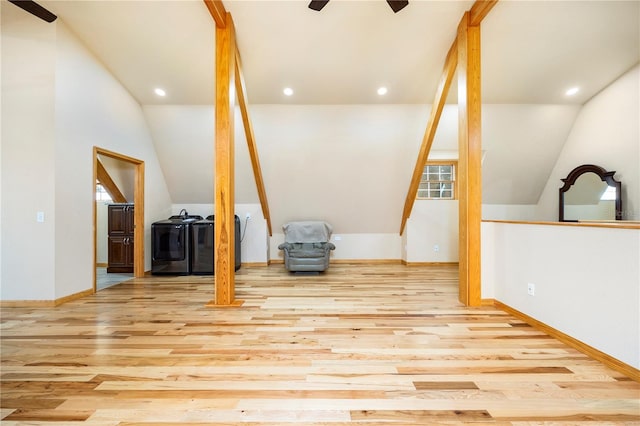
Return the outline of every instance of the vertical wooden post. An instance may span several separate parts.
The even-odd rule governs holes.
[[[481,187],[481,71],[480,44],[480,25],[469,25],[469,13],[465,13],[458,28],[457,40],[458,46],[458,97],[459,119],[459,150],[458,173],[459,205],[459,277],[460,283],[459,300],[467,306],[479,306],[481,302],[481,204],[482,200]]]
[[[144,277],[145,273],[144,238],[144,231],[145,227],[144,220],[144,198],[145,162],[140,162],[136,164],[134,195],[134,203],[135,207],[134,214],[134,277],[139,278]]]
[[[234,187],[234,117],[235,95],[235,53],[236,47],[234,26],[230,13],[225,13],[225,27],[216,26],[216,76],[215,135],[215,269],[215,288],[214,300],[207,305],[220,306],[235,306],[242,303],[235,300],[235,210]]]

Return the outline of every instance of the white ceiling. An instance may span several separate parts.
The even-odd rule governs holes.
[[[279,144],[288,137],[321,149],[328,143],[307,130],[329,117],[313,115],[324,108],[317,104],[412,104],[410,115],[432,103],[447,51],[454,39],[459,20],[472,1],[410,0],[409,6],[394,15],[384,0],[332,0],[320,13],[308,9],[306,0],[223,0],[234,19],[249,101],[254,107],[254,128],[276,229],[286,218],[279,197],[286,198],[277,184],[282,172]],[[640,1],[530,1],[500,0],[482,23],[483,101],[493,105],[483,110],[483,202],[490,204],[536,204],[581,105],[640,61]],[[39,0],[64,22],[142,105],[173,203],[211,203],[213,194],[213,124],[215,24],[202,0],[151,0],[129,1],[107,0]],[[389,141],[402,160],[393,175],[412,171],[427,114],[422,121],[399,121]],[[258,202],[243,137],[237,136],[236,202],[253,203]],[[265,104],[309,104],[298,112],[318,122],[304,121],[305,131],[291,135],[292,130],[277,126],[281,106],[273,108]],[[433,151],[456,151],[457,120],[453,105],[448,108],[434,142]],[[387,218],[378,213],[369,219],[368,232],[395,232],[401,216],[390,211]],[[332,197],[354,198],[355,183],[343,180],[332,188]],[[405,193],[406,185],[397,184],[381,197],[400,209],[402,201],[392,198]],[[333,220],[345,229],[362,229],[356,215],[346,213],[341,221]],[[334,161],[331,169],[342,179],[350,174],[351,163],[339,167]],[[381,131],[378,122],[353,124],[374,132]],[[580,86],[579,94],[571,98],[564,96],[566,88]],[[166,98],[158,98],[152,91],[157,86],[167,90]],[[285,97],[281,90],[288,85],[296,91],[293,97]],[[390,92],[381,98],[374,91],[383,84]],[[404,134],[417,122],[416,137]],[[389,113],[405,109],[378,106]],[[448,100],[455,103],[455,83]]]
[[[188,0],[182,1],[143,0],[137,1],[98,0],[40,0],[41,4],[56,14],[72,30],[123,85],[142,105],[159,103],[180,104],[212,104],[214,93],[214,24],[203,1]],[[164,87],[168,94],[165,99],[156,97],[153,91],[155,87]]]
[[[225,0],[224,5],[234,18],[250,103],[274,103],[323,104],[432,103],[445,56],[454,38],[458,21],[473,1],[412,0],[406,8],[395,15],[383,0],[333,0],[320,12],[308,9],[306,0],[285,1],[263,0]],[[483,95],[486,103],[582,103],[634,65],[640,58],[640,1],[517,1],[501,0],[483,22]],[[202,0],[81,1],[41,0],[42,4],[57,14],[85,43],[141,104],[213,104],[214,24]],[[573,98],[566,98],[563,93],[571,85],[581,86],[581,92]],[[169,95],[160,99],[152,92],[157,85],[164,87]],[[287,98],[281,92],[286,85],[296,90],[294,96]],[[374,91],[384,84],[390,91],[384,98]]]

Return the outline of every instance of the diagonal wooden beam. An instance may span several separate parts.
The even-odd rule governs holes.
[[[477,0],[472,6],[469,12],[469,26],[479,26],[483,20],[491,10],[498,2],[498,0]]]
[[[224,29],[226,26],[226,10],[221,0],[204,0],[204,2],[216,24],[216,28]]]
[[[103,186],[114,202],[119,203],[127,203],[126,199],[102,164],[99,159],[97,159],[96,180]]]
[[[418,190],[420,181],[436,132],[439,122],[448,94],[457,65],[457,43],[454,41],[446,57],[444,68],[436,93],[429,119],[414,169],[412,177],[405,201],[401,223],[400,232],[400,236],[404,231],[407,220],[411,213]]]
[[[253,129],[249,115],[246,88],[242,71],[240,54],[236,46],[235,61],[235,81],[236,91],[241,113],[253,170],[254,177],[261,206],[264,217],[267,223],[268,230],[270,237],[272,234],[272,229],[269,208],[260,165]]]
[[[456,38],[453,43],[447,55],[443,72],[433,105],[423,140],[416,163],[405,202],[403,212],[400,229],[400,236],[404,231],[406,222],[410,215],[413,207],[419,186],[421,176],[429,154],[437,128],[439,121],[457,65],[458,55]],[[481,22],[487,15],[493,7],[497,4],[498,0],[477,0],[472,6],[468,14],[469,26],[479,26]]]

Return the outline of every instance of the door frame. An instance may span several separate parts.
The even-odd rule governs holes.
[[[104,156],[129,163],[135,165],[134,192],[134,263],[134,278],[144,277],[145,270],[144,223],[144,161],[95,146],[93,148],[93,183],[92,187],[95,195],[95,186],[97,178],[97,169],[98,155]],[[94,194],[93,201],[93,290],[96,293],[97,287],[96,265],[97,255],[97,211],[95,198]]]

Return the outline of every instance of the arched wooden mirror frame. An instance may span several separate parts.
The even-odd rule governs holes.
[[[599,166],[590,164],[586,164],[577,167],[570,172],[566,178],[561,179],[564,183],[563,187],[559,189],[559,221],[576,221],[574,220],[564,220],[564,195],[575,183],[580,176],[586,173],[594,173],[599,176],[602,181],[607,183],[608,186],[612,186],[616,188],[615,210],[615,220],[622,220],[621,182],[617,181],[614,177],[615,171],[609,171]]]

